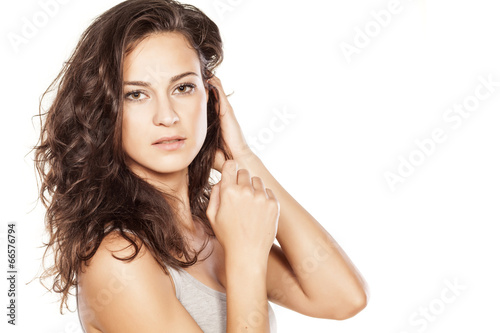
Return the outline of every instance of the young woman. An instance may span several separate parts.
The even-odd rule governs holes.
[[[276,332],[276,324],[270,301],[308,316],[341,320],[351,317],[365,307],[367,300],[366,286],[360,274],[328,232],[284,190],[248,146],[219,80],[213,73],[224,57],[218,27],[196,7],[168,0],[129,0],[119,4],[98,17],[84,33],[73,54],[47,92],[58,85],[55,98],[45,116],[35,161],[41,180],[40,197],[47,209],[46,224],[51,239],[46,245],[54,254],[54,263],[40,278],[54,276],[53,290],[62,294],[61,312],[71,290],[75,287],[81,324],[86,332]],[[221,181],[215,185],[210,182],[211,169],[221,172]]]

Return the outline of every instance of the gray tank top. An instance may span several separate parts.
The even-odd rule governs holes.
[[[166,267],[171,275],[175,287],[176,297],[197,323],[204,333],[226,333],[226,318],[227,314],[226,299],[226,293],[215,290],[207,286],[195,278],[182,268],[178,271],[168,266]],[[268,301],[268,310],[270,325],[270,333],[277,333],[277,327],[275,315],[271,305]]]

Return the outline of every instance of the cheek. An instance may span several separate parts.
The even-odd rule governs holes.
[[[206,105],[202,105],[199,110],[200,110],[198,113],[194,122],[196,125],[195,131],[196,129],[197,136],[201,142],[202,144],[205,139],[207,131],[207,110]]]
[[[181,114],[181,121],[186,130],[188,130],[191,137],[195,139],[197,147],[204,141],[206,135],[207,127],[207,107],[201,95],[200,97],[195,100],[190,101],[189,105],[184,105],[186,111],[183,118]]]
[[[137,131],[137,126],[134,131],[134,129],[132,125],[131,126],[132,122],[124,113],[122,123],[122,148],[126,154],[130,156],[132,152],[133,154],[134,148],[134,143],[138,141],[134,139],[134,135]]]

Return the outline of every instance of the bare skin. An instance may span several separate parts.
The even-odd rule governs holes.
[[[218,88],[221,98],[221,127],[234,159],[226,162],[219,151],[213,168],[221,172],[222,180],[213,189],[207,214],[217,237],[211,241],[200,257],[204,258],[213,248],[214,252],[209,258],[185,269],[196,279],[215,290],[227,293],[227,333],[236,332],[243,327],[246,332],[269,332],[267,300],[308,316],[340,320],[352,317],[366,306],[368,295],[366,283],[349,259],[332,237],[275,179],[260,160],[248,147],[218,78],[214,77],[210,83]],[[187,192],[187,167],[201,146],[206,128],[206,111],[207,93],[199,76],[189,76],[189,81],[197,86],[190,95],[179,95],[178,82],[170,83],[170,78],[180,73],[191,71],[200,74],[197,55],[180,35],[171,32],[146,38],[125,60],[124,81],[149,81],[149,87],[139,87],[145,92],[132,96],[142,101],[126,104],[124,111],[124,149],[130,156],[131,169],[145,179],[177,194],[184,204],[178,208],[184,211],[183,227],[193,249],[199,249],[205,238],[202,230],[185,207],[189,207]],[[131,249],[123,249],[129,244],[124,239],[111,235],[104,240],[89,265],[79,277],[79,313],[86,332],[202,332],[199,327],[175,296],[175,290],[172,282],[144,247],[133,262],[126,264],[112,257],[111,252],[118,256],[130,254]],[[158,137],[181,134],[187,137],[185,146],[176,153],[160,154],[150,144]],[[249,325],[244,319],[256,312],[261,314],[262,319],[258,325]],[[159,68],[162,75],[151,81],[149,68]],[[165,56],[160,58],[156,56],[159,52]],[[280,245],[272,244],[276,238]]]
[[[204,274],[211,265],[222,263],[226,269],[227,317],[227,332],[269,332],[268,300],[266,284],[268,252],[276,235],[279,205],[271,191],[265,188],[263,182],[257,177],[249,178],[249,173],[245,170],[237,170],[237,164],[233,161],[226,161],[223,166],[221,182],[214,187],[207,212],[215,232],[224,242],[215,241],[211,243],[215,246],[219,243],[223,251],[217,250],[205,264],[198,264],[199,273]],[[78,294],[80,318],[87,332],[132,332],[136,331],[159,332],[168,331],[201,332],[201,330],[175,297],[175,289],[145,247],[139,252],[139,256],[129,264],[113,259],[111,253],[121,257],[130,255],[132,250],[124,239],[115,234],[105,238],[89,265],[79,277],[79,290]],[[255,317],[255,313],[261,314],[260,322],[248,324],[251,317]],[[223,259],[214,262],[223,253]]]

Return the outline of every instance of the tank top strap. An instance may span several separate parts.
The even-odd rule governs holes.
[[[180,299],[182,295],[182,287],[183,283],[182,282],[182,278],[177,270],[167,265],[167,269],[169,273],[169,276],[174,286],[176,297],[178,299]]]

